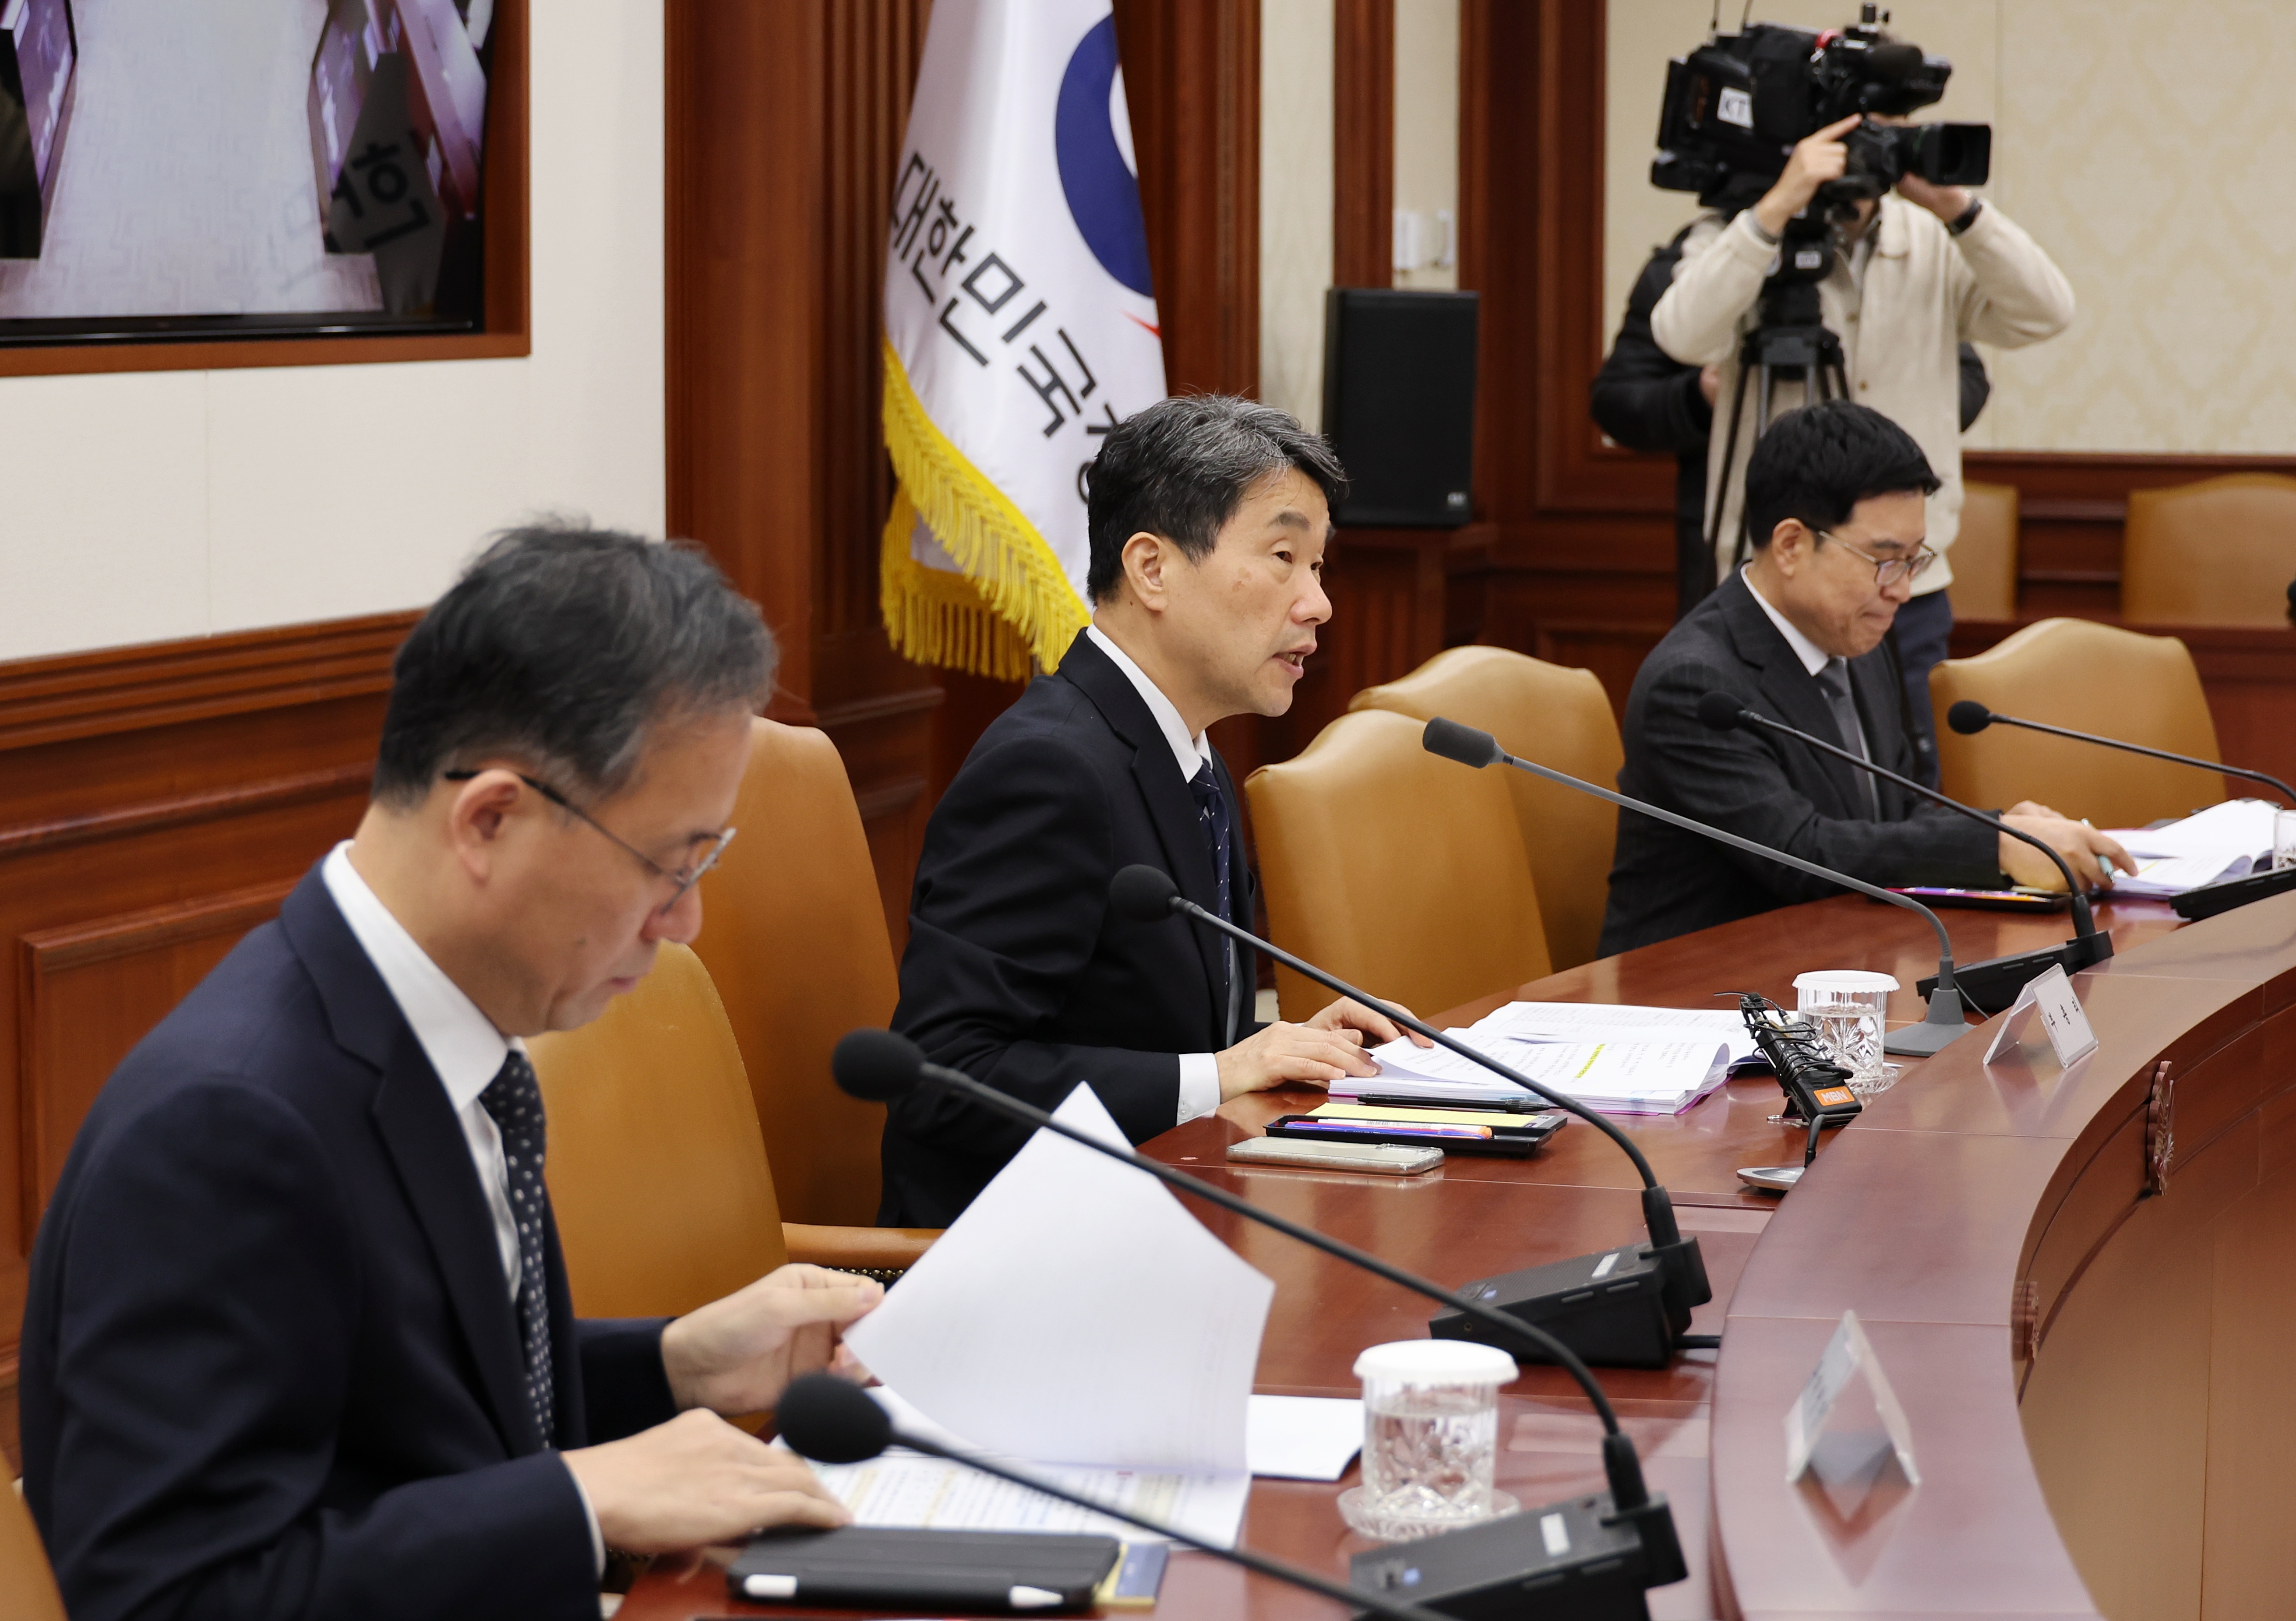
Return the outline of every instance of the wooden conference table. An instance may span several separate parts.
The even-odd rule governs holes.
[[[1742,1188],[1734,1168],[1798,1159],[1801,1133],[1771,1123],[1781,1099],[1772,1082],[1735,1082],[1677,1117],[1627,1122],[1703,1248],[1716,1294],[1693,1325],[1724,1340],[1662,1371],[1596,1371],[1674,1511],[1692,1576],[1649,1595],[1653,1617],[2195,1617],[2259,1616],[2286,1614],[2296,1583],[2286,1459],[2296,1445],[2296,1383],[2283,1371],[2296,1325],[2296,894],[2184,927],[2161,903],[2114,902],[2099,910],[2118,954],[2075,981],[2102,1044],[2067,1073],[2040,1047],[1983,1066],[1984,1035],[1915,1065],[1845,1131],[1829,1134],[1813,1172],[1784,1200]],[[1226,1145],[1304,1101],[1298,1093],[1243,1099],[1152,1141],[1147,1151],[1446,1284],[1628,1242],[1640,1231],[1633,1169],[1598,1133],[1575,1123],[1529,1161],[1464,1158],[1410,1180],[1227,1167]],[[1791,1005],[1792,976],[1804,969],[1876,968],[1899,978],[1892,1019],[1919,1017],[1913,983],[1933,969],[1933,937],[1914,920],[1848,896],[1743,921],[1548,977],[1516,995],[1546,1000],[1714,1007],[1713,992],[1754,988]],[[1262,1392],[1351,1396],[1362,1347],[1424,1335],[1429,1303],[1212,1208],[1197,1207],[1206,1224],[1278,1284],[1257,1375]],[[1784,1482],[1783,1420],[1845,1307],[1855,1307],[1908,1415],[1921,1486],[1887,1475],[1860,1496]],[[1498,1483],[1529,1506],[1601,1487],[1595,1420],[1559,1371],[1533,1367],[1503,1396]],[[1242,1533],[1247,1545],[1337,1576],[1366,1543],[1346,1530],[1335,1506],[1339,1486],[1256,1480]],[[1168,1571],[1158,1613],[1182,1617],[1327,1617],[1331,1604],[1187,1552]],[[718,1564],[705,1558],[658,1565],[625,1602],[623,1621],[777,1611],[729,1602]],[[1963,911],[1946,914],[1961,962],[2062,939],[2065,921]],[[1505,1000],[1496,995],[1445,1016],[1464,1022]]]

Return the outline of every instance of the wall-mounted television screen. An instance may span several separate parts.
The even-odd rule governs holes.
[[[479,331],[483,318],[482,183],[493,0],[0,0],[0,345]]]

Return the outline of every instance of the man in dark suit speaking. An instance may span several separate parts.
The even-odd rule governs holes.
[[[1715,733],[1695,717],[1700,699],[1714,691],[1906,776],[1918,776],[1903,686],[1883,638],[1933,554],[1925,550],[1925,498],[1939,484],[1920,448],[1904,430],[1871,408],[1835,400],[1783,413],[1754,447],[1745,477],[1751,561],[1671,629],[1638,671],[1626,712],[1620,790],[1874,884],[1992,887],[2005,882],[2062,888],[2057,870],[2038,852],[1790,739],[1753,729]],[[1607,955],[1780,906],[1841,892],[1835,885],[1623,811],[1600,951]],[[2038,804],[2014,806],[2006,819],[2058,849],[2087,885],[2110,882],[2099,856],[2132,867],[2116,842]]]
[[[878,1300],[873,1282],[793,1266],[673,1322],[576,1321],[545,1186],[542,1101],[520,1036],[585,1024],[648,971],[660,940],[689,941],[701,921],[694,882],[714,862],[747,760],[750,714],[770,690],[774,648],[756,613],[699,553],[626,536],[549,528],[501,537],[423,618],[398,655],[371,805],[359,827],[125,1060],[92,1107],[37,1232],[22,1338],[20,1408],[26,1493],[74,1618],[596,1617],[603,1551],[685,1549],[774,1524],[837,1525],[847,1517],[801,1462],[717,1417],[771,1407],[789,1378],[828,1361],[839,1330]]]
[[[1351,1002],[1334,1003],[1305,1024],[1259,1025],[1252,1016],[1254,960],[1188,922],[1130,922],[1109,908],[1111,878],[1133,863],[1162,869],[1191,900],[1248,926],[1253,914],[1234,783],[1204,733],[1232,714],[1283,715],[1331,609],[1319,580],[1341,471],[1327,445],[1280,410],[1228,397],[1163,400],[1110,431],[1088,474],[1090,626],[983,735],[932,815],[918,870],[895,1025],[937,1060],[1047,1110],[1086,1081],[1133,1142],[1142,1142],[1247,1091],[1374,1073],[1362,1045],[1398,1036],[1389,1020]],[[930,1088],[896,1103],[885,1128],[883,1223],[939,1227],[953,1220],[1026,1141],[1026,1129]]]

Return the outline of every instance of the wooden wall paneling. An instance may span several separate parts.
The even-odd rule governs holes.
[[[837,743],[854,778],[896,951],[906,943],[909,891],[931,802],[931,763],[943,692],[939,675],[897,656],[884,634],[879,607],[878,553],[893,485],[881,425],[883,272],[891,194],[929,15],[929,0],[882,0],[873,5],[830,4],[827,14],[823,247],[822,506],[814,538],[815,687],[821,724]]]
[[[1170,391],[1256,394],[1259,371],[1259,44],[1258,0],[1115,0],[1114,9]]]
[[[117,1017],[119,1010],[169,1009],[199,983],[247,930],[274,916],[293,882],[288,880],[20,936],[18,1078],[23,1099],[20,1187],[22,1232],[32,1231],[56,1183],[81,1121],[107,1077],[145,1033]]]
[[[0,999],[0,1207],[12,1219],[0,1251],[0,1443],[13,1464],[16,1347],[29,1252],[41,1206],[86,1109],[115,1064],[248,928],[264,920],[315,860],[353,830],[365,806],[393,653],[415,616],[394,614],[0,665],[0,950],[6,954],[12,989]]]
[[[1334,17],[1334,81],[1332,282],[1334,286],[1385,288],[1392,285],[1395,46],[1395,0],[1337,0]]]
[[[814,536],[820,526],[824,477],[820,463],[824,270],[819,256],[825,188],[823,62],[825,22],[821,5],[722,6],[685,0],[665,8],[668,512],[672,532],[708,546],[739,589],[759,603],[781,643],[780,692],[769,714],[793,724],[813,725]]]
[[[1568,661],[1573,637],[1555,638],[1556,627],[1602,626],[1596,667],[1609,687],[1628,657],[1627,675],[1672,620],[1670,463],[1605,446],[1587,412],[1587,389],[1600,363],[1603,33],[1603,10],[1550,0],[1464,0],[1462,10],[1460,282],[1482,293],[1476,476],[1477,528],[1464,535],[1449,562],[1458,604],[1450,634]]]
[[[492,62],[486,113],[483,331],[475,333],[195,340],[0,348],[0,377],[327,364],[357,364],[524,356],[531,352],[529,299],[529,0],[496,0],[491,30]]]
[[[1259,43],[1258,0],[1114,0],[1115,14],[1169,391],[1257,395],[1259,380]],[[1256,717],[1239,716],[1215,725],[1212,739],[1239,779],[1270,757],[1263,726]]]
[[[666,12],[668,69],[666,159],[669,506],[672,531],[700,540],[764,610],[783,644],[775,718],[824,727],[840,748],[859,802],[896,946],[905,939],[908,888],[928,810],[933,714],[942,697],[932,674],[894,655],[877,616],[877,547],[890,492],[879,417],[884,226],[928,12],[925,0],[747,6],[674,0]]]

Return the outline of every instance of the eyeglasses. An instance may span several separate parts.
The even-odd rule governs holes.
[[[554,787],[523,773],[512,771],[518,780],[627,851],[659,880],[674,885],[671,894],[656,913],[666,915],[692,888],[718,863],[738,830],[730,826],[717,834],[707,836],[707,847],[697,859],[676,870],[667,869],[608,829]],[[467,782],[480,774],[478,769],[459,769],[444,771],[441,777],[449,782]]]
[[[1938,559],[1939,553],[1924,546],[1909,557],[1889,559],[1876,558],[1827,531],[1813,530],[1820,540],[1830,540],[1852,555],[1874,565],[1876,588],[1886,588],[1901,579],[1909,581],[1919,578]]]

